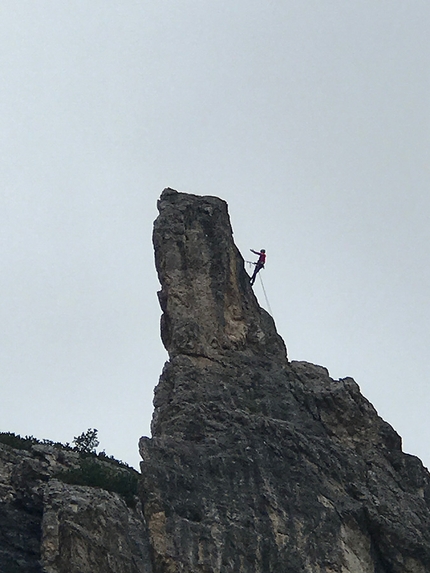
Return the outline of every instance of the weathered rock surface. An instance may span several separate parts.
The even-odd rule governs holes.
[[[270,316],[259,306],[249,284],[242,257],[234,245],[225,202],[213,197],[198,197],[165,189],[159,201],[160,214],[154,227],[156,265],[161,285],[162,338],[170,357],[155,392],[152,439],[142,438],[140,445],[143,478],[142,498],[152,546],[154,573],[300,573],[422,573],[430,571],[430,476],[418,458],[402,453],[400,437],[361,394],[358,386],[351,378],[332,380],[325,368],[302,362],[290,362]]]
[[[42,524],[42,561],[45,573],[70,572],[87,572],[152,573],[148,538],[144,524],[144,520],[139,507],[134,511],[127,507],[119,495],[99,489],[95,492],[93,487],[72,486],[53,480],[44,491],[44,508]]]
[[[98,488],[65,484],[54,477],[59,474],[79,467],[79,454],[50,446],[36,445],[29,451],[15,449],[0,443],[0,573],[152,573],[149,542],[144,518],[139,503],[133,508],[128,507],[120,495]]]
[[[162,310],[161,332],[169,357],[155,392],[152,437],[139,440],[143,460],[139,499],[131,508],[120,495],[98,488],[71,484],[57,478],[66,471],[85,470],[77,453],[45,445],[33,445],[29,452],[0,444],[0,573],[430,573],[430,476],[418,458],[402,453],[400,438],[390,425],[381,419],[351,378],[333,380],[325,368],[304,362],[288,362],[285,346],[270,315],[259,307],[233,239],[226,203],[214,197],[198,197],[166,189],[161,196],[154,234],[156,264],[161,286],[159,297]]]

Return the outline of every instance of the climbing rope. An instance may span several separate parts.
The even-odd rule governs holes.
[[[258,274],[266,302],[268,309],[271,315],[273,316],[273,312],[270,305],[267,295],[264,285],[261,275],[261,270]],[[251,261],[244,261],[249,265],[249,269],[253,264],[254,266],[256,263]]]
[[[261,273],[258,273],[265,298],[268,308],[269,311],[273,318],[273,313],[267,296],[263,281],[261,275]]]

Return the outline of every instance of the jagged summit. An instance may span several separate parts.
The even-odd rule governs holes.
[[[158,203],[159,216],[155,222],[153,236],[156,266],[162,289],[158,294],[162,310],[161,333],[163,342],[171,357],[181,354],[192,356],[200,356],[212,359],[230,352],[263,353],[282,360],[286,358],[285,345],[277,333],[273,320],[264,309],[259,307],[249,282],[249,277],[244,268],[244,261],[233,241],[232,232],[226,203],[219,198],[207,196],[203,197],[177,192],[169,188],[164,190]]]

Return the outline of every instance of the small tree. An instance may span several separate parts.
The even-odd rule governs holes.
[[[81,453],[94,453],[99,443],[97,436],[98,430],[89,428],[88,430],[77,437],[74,437],[73,442],[77,451]]]

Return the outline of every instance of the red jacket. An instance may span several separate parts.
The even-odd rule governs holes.
[[[266,261],[266,253],[258,252],[251,249],[253,253],[258,254],[259,256],[259,260],[258,258],[257,264],[264,266],[264,265]]]

